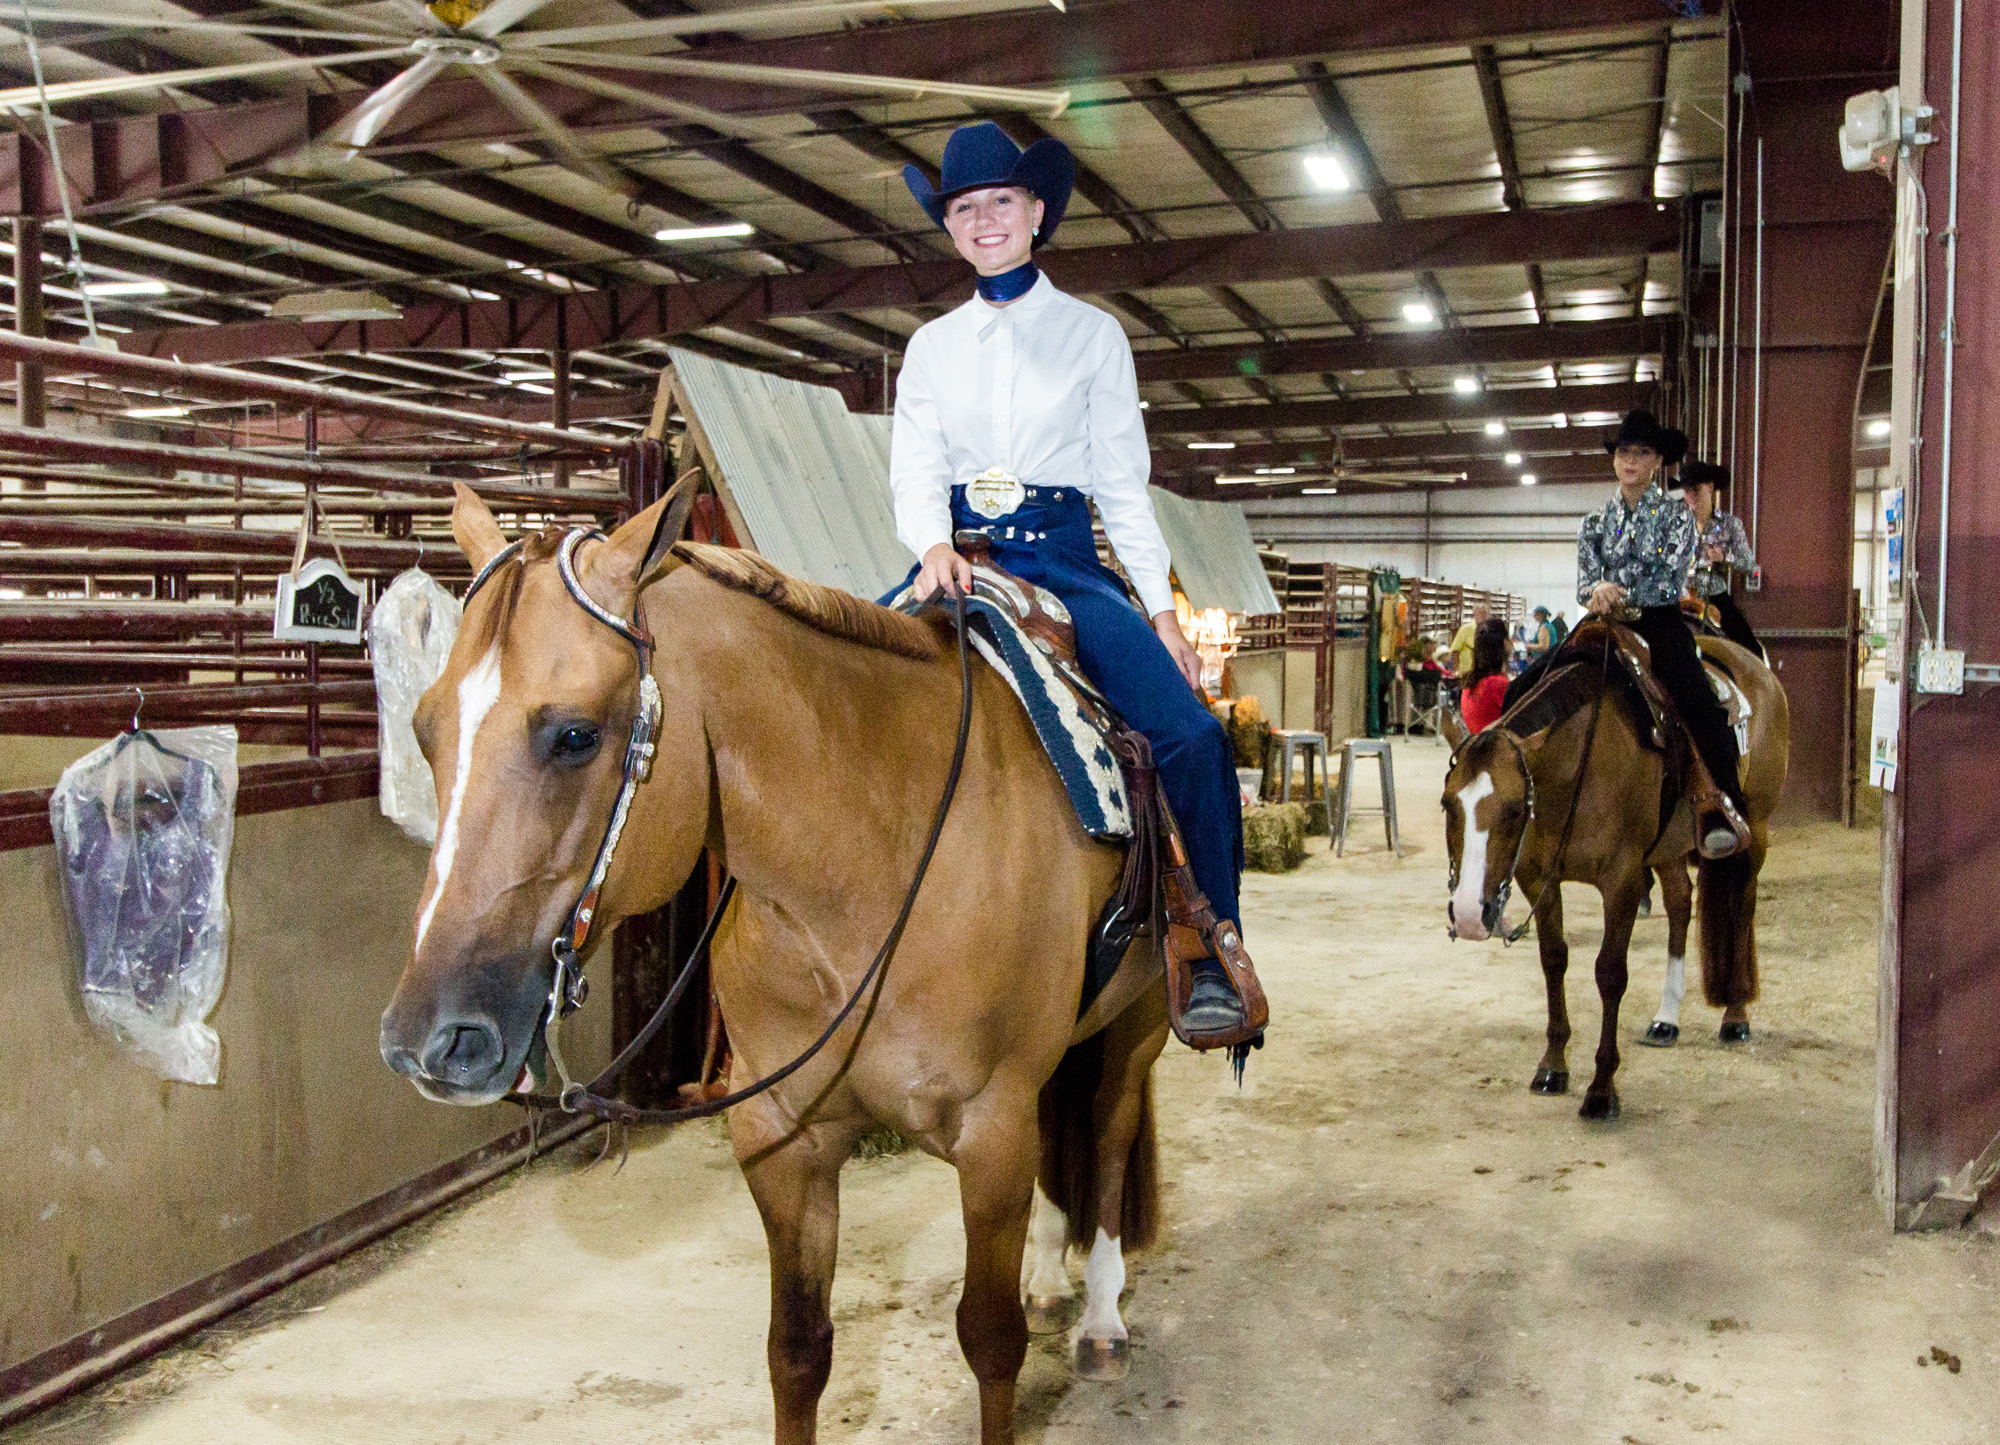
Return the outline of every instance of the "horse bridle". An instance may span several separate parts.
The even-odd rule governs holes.
[[[926,843],[898,917],[866,973],[818,1039],[788,1064],[741,1090],[688,1107],[645,1110],[598,1094],[625,1070],[663,1026],[696,974],[694,964],[711,942],[736,890],[736,879],[728,877],[675,982],[650,1019],[617,1056],[587,1084],[571,1079],[555,1035],[557,1022],[585,1004],[589,991],[582,960],[605,881],[637,788],[650,777],[662,711],[662,695],[649,667],[656,642],[636,616],[630,621],[600,606],[584,589],[575,570],[575,554],[585,542],[608,539],[601,529],[578,527],[567,532],[556,553],[559,575],[569,595],[584,611],[634,647],[640,676],[639,701],[625,754],[619,790],[585,884],[550,946],[555,968],[539,1027],[561,1085],[558,1095],[508,1094],[516,1102],[625,1123],[672,1123],[716,1114],[770,1089],[801,1068],[825,1047],[872,986],[877,998],[935,852],[959,784],[969,740],[972,700],[964,594],[955,594],[961,686],[961,709],[953,761]],[[461,602],[464,607],[501,566],[519,556],[526,538],[508,544],[476,573]]]
[[[1532,909],[1519,925],[1498,934],[1504,946],[1510,946],[1524,936],[1534,916],[1546,902],[1551,889],[1559,883],[1602,713],[1608,681],[1612,642],[1607,634],[1597,694],[1578,767],[1577,781],[1554,858]],[[1527,833],[1535,818],[1536,790],[1532,770],[1520,739],[1504,725],[1511,713],[1499,719],[1488,729],[1511,745],[1520,763],[1527,788],[1527,816],[1517,837],[1514,857],[1501,885],[1498,897],[1501,917],[1511,894],[1515,873],[1524,850]],[[1463,752],[1479,734],[1471,735],[1454,750],[1448,762],[1447,777],[1454,771]],[[1455,898],[1447,903],[1448,937],[1456,941]],[[1460,876],[1460,861],[1454,860],[1449,870],[1448,889],[1455,895]],[[1516,704],[1516,711],[1526,703],[1525,699]]]

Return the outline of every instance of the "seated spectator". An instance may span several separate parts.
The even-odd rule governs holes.
[[[1504,625],[1498,618],[1480,622],[1474,637],[1472,667],[1466,677],[1460,700],[1461,714],[1468,731],[1476,733],[1491,725],[1501,715],[1507,680],[1508,640]]]

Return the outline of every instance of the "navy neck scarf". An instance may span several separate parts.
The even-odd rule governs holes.
[[[976,276],[976,289],[980,297],[991,304],[1004,304],[1020,297],[1033,287],[1040,274],[1032,259],[1009,271],[993,276]]]

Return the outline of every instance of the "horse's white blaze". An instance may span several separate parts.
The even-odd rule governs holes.
[[[1660,1007],[1653,1021],[1678,1026],[1679,1013],[1685,993],[1685,956],[1670,956],[1667,965]]]
[[[1038,1183],[1035,1188],[1030,1233],[1030,1271],[1026,1286],[1027,1295],[1040,1298],[1068,1298],[1072,1290],[1065,1262],[1067,1223],[1061,1210],[1050,1201]]]
[[[1488,833],[1477,821],[1477,805],[1495,791],[1489,772],[1482,771],[1457,794],[1464,821],[1458,887],[1452,899],[1452,920],[1459,937],[1478,942],[1487,936],[1483,921],[1483,899],[1487,862]]]
[[[1100,1226],[1088,1258],[1084,1273],[1086,1300],[1079,1327],[1081,1336],[1094,1339],[1126,1339],[1128,1334],[1118,1310],[1118,1301],[1125,1284],[1125,1270],[1119,1240],[1109,1237]]]
[[[457,688],[458,716],[457,744],[453,782],[434,852],[435,887],[419,917],[415,938],[415,951],[420,951],[455,862],[462,806],[470,780],[475,740],[484,720],[501,694],[501,673],[499,649],[496,643],[473,669],[468,672]]]

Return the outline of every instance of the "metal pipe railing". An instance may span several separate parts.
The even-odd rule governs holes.
[[[234,557],[247,556],[285,559],[287,570],[298,539],[293,531],[216,527],[132,519],[102,520],[73,517],[44,517],[0,514],[0,541],[28,546],[102,548],[167,554],[156,559],[159,566],[172,567],[181,553]],[[410,541],[392,540],[363,533],[317,533],[311,538],[315,545],[329,550],[336,543],[344,562],[363,568],[408,568],[424,557],[444,567],[465,564],[457,549]],[[0,572],[14,559],[0,550]],[[131,565],[144,565],[144,556],[132,556]]]
[[[165,392],[173,391],[215,399],[281,402],[331,413],[341,413],[560,447],[566,451],[609,456],[618,454],[626,444],[622,439],[598,438],[549,426],[514,421],[273,377],[252,376],[222,368],[110,352],[0,331],[0,361],[41,362],[51,375],[59,371],[141,382]]]

